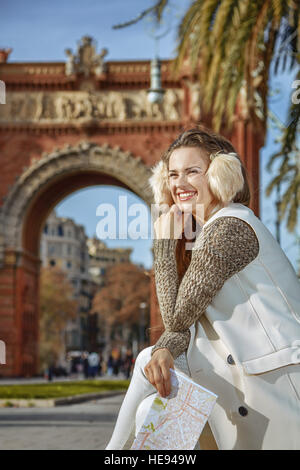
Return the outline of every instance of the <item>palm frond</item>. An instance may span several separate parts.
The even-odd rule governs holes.
[[[280,206],[279,204],[280,210],[280,216],[282,220],[288,206],[293,198],[294,195],[297,194],[297,187],[298,185],[297,178],[294,178],[291,183],[286,190],[281,199]]]
[[[204,30],[209,30],[211,23],[210,17],[213,16],[216,6],[220,0],[195,0],[188,9],[179,26],[178,33],[178,37],[177,56],[174,63],[174,69],[175,73],[179,72],[183,62],[188,56],[192,72],[194,72],[199,62],[199,56],[206,53],[209,49],[209,34],[204,34]],[[208,11],[206,11],[206,4],[209,3]]]
[[[269,160],[266,166],[266,170],[269,171],[271,171],[273,165],[275,161],[279,158],[283,158],[283,156],[281,152],[282,151],[278,152],[272,155]]]
[[[162,18],[163,13],[165,9],[169,2],[169,0],[161,0],[157,2],[157,3],[154,7],[154,13],[158,22],[160,22]]]
[[[296,185],[295,183],[295,189],[291,196],[289,212],[288,213],[287,228],[289,232],[293,232],[298,222],[298,211],[300,202],[298,194],[299,194],[300,182],[298,177],[298,181]],[[283,210],[282,213],[282,217],[283,217],[285,213]]]
[[[266,196],[270,196],[274,188],[276,187],[285,181],[287,175],[290,170],[288,163],[288,158],[286,158],[282,163],[276,175],[269,183],[265,191]]]
[[[272,0],[271,5],[272,10],[273,12],[273,16],[277,26],[278,28],[280,24],[283,17],[286,13],[287,8],[287,4],[286,0]]]
[[[232,25],[234,25],[234,29],[236,29],[240,26],[241,20],[241,14],[239,8],[239,0],[226,0],[221,3],[216,15],[215,22],[211,34],[214,47],[211,50],[211,54],[206,54],[206,62],[202,62],[204,90],[203,94],[205,102],[203,106],[210,107],[218,84],[223,59],[226,52],[226,48],[230,42],[229,37],[232,33]]]
[[[113,29],[118,29],[130,26],[137,23],[143,19],[146,15],[153,14],[157,21],[158,22],[162,21],[161,20],[162,15],[165,8],[169,2],[169,0],[160,0],[154,5],[144,10],[134,18],[131,20],[112,26]]]

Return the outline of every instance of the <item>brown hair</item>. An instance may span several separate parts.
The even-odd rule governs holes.
[[[249,182],[249,177],[246,169],[235,149],[229,140],[220,135],[215,133],[208,129],[202,126],[198,126],[198,127],[187,130],[181,133],[178,137],[163,154],[162,159],[169,169],[169,160],[171,155],[174,150],[183,147],[198,147],[206,151],[208,162],[210,154],[222,151],[225,153],[235,153],[241,164],[241,168],[244,181],[244,185],[241,191],[237,192],[232,201],[233,202],[242,204],[249,207],[251,201],[252,193]],[[182,238],[178,240],[176,251],[177,269],[180,282],[190,264],[191,256],[191,250],[186,250],[185,247],[187,241],[191,242],[193,240],[187,240],[183,232]],[[196,221],[193,216],[193,231],[196,232]],[[220,202],[214,197],[216,204]]]

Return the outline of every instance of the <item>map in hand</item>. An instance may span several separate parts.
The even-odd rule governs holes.
[[[157,393],[144,423],[132,445],[131,450],[190,450],[194,449],[207,420],[212,411],[217,399],[216,395],[210,391],[202,387],[183,374],[170,368],[171,374],[171,392],[168,397],[163,398]]]

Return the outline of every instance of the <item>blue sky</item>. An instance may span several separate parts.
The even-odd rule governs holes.
[[[142,22],[125,29],[113,30],[112,26],[134,18],[145,8],[152,6],[155,0],[56,0],[51,2],[47,0],[1,0],[0,21],[0,47],[10,47],[14,50],[9,57],[10,62],[33,61],[65,61],[66,57],[64,52],[65,48],[77,49],[77,43],[83,35],[89,35],[96,39],[98,50],[106,46],[109,52],[105,60],[148,60],[154,56],[155,47],[147,23]],[[75,221],[84,225],[89,236],[94,236],[99,219],[96,215],[96,209],[101,202],[109,202],[118,208],[118,195],[128,195],[128,204],[143,203],[137,196],[124,189],[103,187],[86,188],[69,196],[57,206],[58,215],[72,217]],[[269,127],[265,145],[260,154],[260,190],[261,219],[275,237],[275,208],[274,204],[275,194],[270,198],[265,198],[265,189],[272,176],[267,174],[265,168],[270,156],[279,146],[275,142],[277,131]],[[272,77],[272,88],[280,90],[277,97],[272,99],[270,107],[280,121],[284,123],[289,103],[294,72]],[[190,0],[172,0],[172,22],[165,28],[172,28],[160,41],[159,56],[164,59],[175,57],[175,47],[177,16],[183,12],[186,6],[190,4]],[[152,245],[151,239],[145,240],[105,240],[108,246],[133,247],[132,261],[151,268],[152,258],[150,249]],[[288,233],[283,222],[281,229],[282,248],[296,269],[299,252],[296,245],[295,236]],[[277,170],[274,165],[273,173]],[[146,222],[150,223],[150,218]],[[298,226],[298,236],[300,231]]]

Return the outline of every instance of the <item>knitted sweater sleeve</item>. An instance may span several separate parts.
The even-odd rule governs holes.
[[[199,319],[227,279],[244,268],[255,259],[259,251],[259,244],[255,233],[251,227],[241,219],[233,217],[219,217],[202,230],[196,241],[192,251],[191,262],[180,284],[178,280],[175,252],[178,240],[166,239],[154,239],[154,270],[157,296],[165,330],[152,349],[152,354],[158,349],[167,347],[175,359],[188,348],[190,337],[189,327]]]

